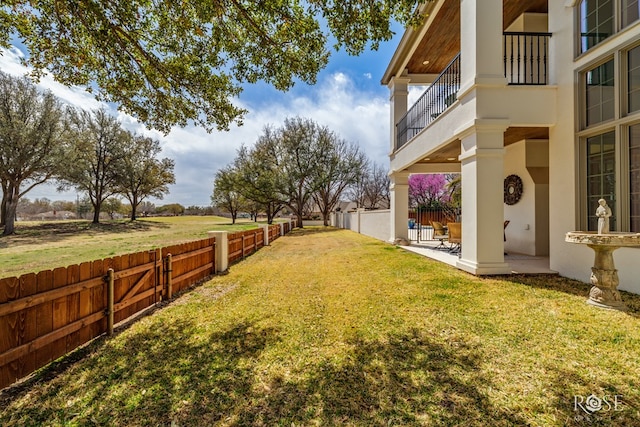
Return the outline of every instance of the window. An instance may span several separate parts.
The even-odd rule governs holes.
[[[614,9],[613,0],[583,0],[580,5],[580,38],[581,52],[585,52],[610,36],[614,33]]]
[[[630,112],[640,111],[640,46],[632,49],[628,52],[628,110]]]
[[[640,19],[640,5],[638,0],[622,0],[622,28],[625,28],[639,19]]]
[[[640,232],[640,124],[630,126],[629,131],[629,183],[630,199],[629,203],[630,227],[630,232]]]
[[[616,168],[615,132],[611,131],[603,134],[588,138],[586,139],[587,165],[587,204],[589,213],[588,220],[588,230],[597,231],[597,218],[595,214],[599,199],[604,198],[610,206],[615,206],[616,194],[616,184],[615,180]],[[614,209],[613,215],[610,219],[610,230],[616,230],[616,213]]]
[[[624,41],[615,47],[612,39],[608,49],[600,49],[597,56],[606,58],[583,68],[578,76],[581,88],[580,129],[579,133],[581,204],[581,228],[592,231],[597,231],[597,220],[595,213],[600,198],[606,199],[614,214],[610,219],[611,231],[618,231],[640,233],[640,42],[636,40]],[[616,9],[624,16],[624,7],[633,6],[637,10],[639,0],[633,1],[616,0]],[[636,18],[634,30],[640,28],[640,22]],[[580,6],[585,7],[585,1]]]
[[[615,110],[614,75],[614,61],[609,61],[586,72],[586,126],[612,119],[614,118]]]

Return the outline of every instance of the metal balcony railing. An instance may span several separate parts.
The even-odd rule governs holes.
[[[548,84],[548,53],[549,39],[552,33],[535,33],[513,32],[505,32],[503,36],[504,38],[504,73],[507,80],[510,85],[544,85]]]
[[[460,54],[459,52],[434,82],[430,85],[416,102],[399,121],[396,125],[396,150],[403,146],[433,121],[456,101],[458,91],[460,87]],[[509,85],[548,85],[548,54],[550,33],[505,32],[503,36],[504,44],[504,74]]]
[[[401,147],[440,115],[452,104],[456,101],[456,94],[460,87],[460,53],[449,63],[445,69],[438,77],[425,91],[416,102],[399,121],[396,126],[397,132],[396,150]]]

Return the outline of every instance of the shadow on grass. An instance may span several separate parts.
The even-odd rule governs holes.
[[[484,392],[491,381],[478,372],[482,360],[476,349],[461,343],[455,346],[444,345],[416,330],[379,340],[356,339],[349,343],[353,349],[341,364],[327,359],[321,361],[301,379],[274,378],[266,388],[270,391],[252,396],[253,403],[239,414],[237,425],[305,424],[339,425],[523,425],[525,420],[492,404]]]
[[[638,425],[637,411],[640,406],[640,402],[630,396],[621,395],[616,385],[609,382],[604,378],[593,378],[589,371],[582,369],[578,372],[568,363],[566,369],[548,368],[552,375],[547,389],[550,390],[549,403],[556,410],[558,425],[567,426],[631,426]],[[600,408],[590,411],[586,402],[590,396],[595,396],[601,404]],[[632,389],[635,388],[634,380],[630,380]],[[592,407],[597,408],[597,403]]]
[[[306,226],[303,228],[296,228],[292,229],[290,233],[287,234],[288,237],[305,237],[313,235],[336,232],[342,230],[336,227],[328,226]]]
[[[560,292],[584,298],[586,300],[589,296],[589,291],[592,285],[575,280],[556,275],[513,275],[509,276],[501,276],[500,279],[508,282],[527,285],[536,288]],[[627,313],[635,317],[640,317],[640,295],[627,292],[621,290],[622,299],[628,307]]]
[[[16,231],[14,235],[6,236],[0,236],[0,248],[6,248],[13,244],[30,245],[40,245],[53,242],[57,242],[79,236],[89,235],[90,236],[98,236],[102,234],[127,233],[133,231],[145,231],[162,228],[168,228],[170,225],[157,222],[138,220],[134,221],[124,220],[122,221],[106,221],[101,223],[95,224],[89,221],[55,221],[43,223],[30,224],[23,222],[16,223]]]
[[[37,389],[21,387],[0,398],[0,425],[29,425],[89,424],[108,425],[170,425],[173,421],[180,425],[211,425],[222,420],[235,410],[235,406],[251,393],[253,382],[252,370],[248,369],[266,346],[277,339],[277,331],[269,329],[257,329],[248,323],[240,323],[224,331],[212,333],[207,339],[199,340],[189,333],[197,326],[188,321],[173,321],[161,328],[136,334],[125,340],[101,340],[90,348],[89,357],[73,365],[57,369],[64,379],[55,377],[50,384],[33,384]],[[7,409],[12,401],[23,402],[20,408]],[[46,372],[41,375],[45,382],[50,376]]]
[[[251,322],[240,322],[223,330],[201,335],[190,334],[197,325],[187,321],[172,321],[136,334],[125,340],[105,340],[92,347],[90,357],[68,368],[62,377],[32,389],[26,389],[1,402],[0,421],[1,425],[101,424],[124,425],[271,425],[485,425],[500,426],[528,424],[521,416],[493,404],[485,392],[491,388],[492,380],[481,373],[482,357],[478,348],[463,342],[443,343],[417,330],[376,340],[353,339],[339,359],[309,359],[301,373],[275,357],[260,365],[264,352],[278,345],[281,333],[275,328],[262,328]]]

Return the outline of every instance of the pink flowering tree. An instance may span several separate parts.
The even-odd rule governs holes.
[[[408,182],[409,188],[410,206],[415,207],[428,207],[433,208],[442,207],[450,202],[450,193],[447,186],[448,181],[446,175],[442,174],[415,174],[410,176]]]

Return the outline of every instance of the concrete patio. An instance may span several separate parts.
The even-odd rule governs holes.
[[[513,274],[558,274],[558,272],[554,271],[549,268],[549,257],[522,255],[524,254],[508,253],[504,258],[509,265]],[[410,246],[399,246],[406,250],[419,254],[453,266],[455,267],[458,259],[458,254],[449,252],[450,251],[441,248],[437,248],[441,243],[437,240],[421,240],[419,243],[412,242]]]

